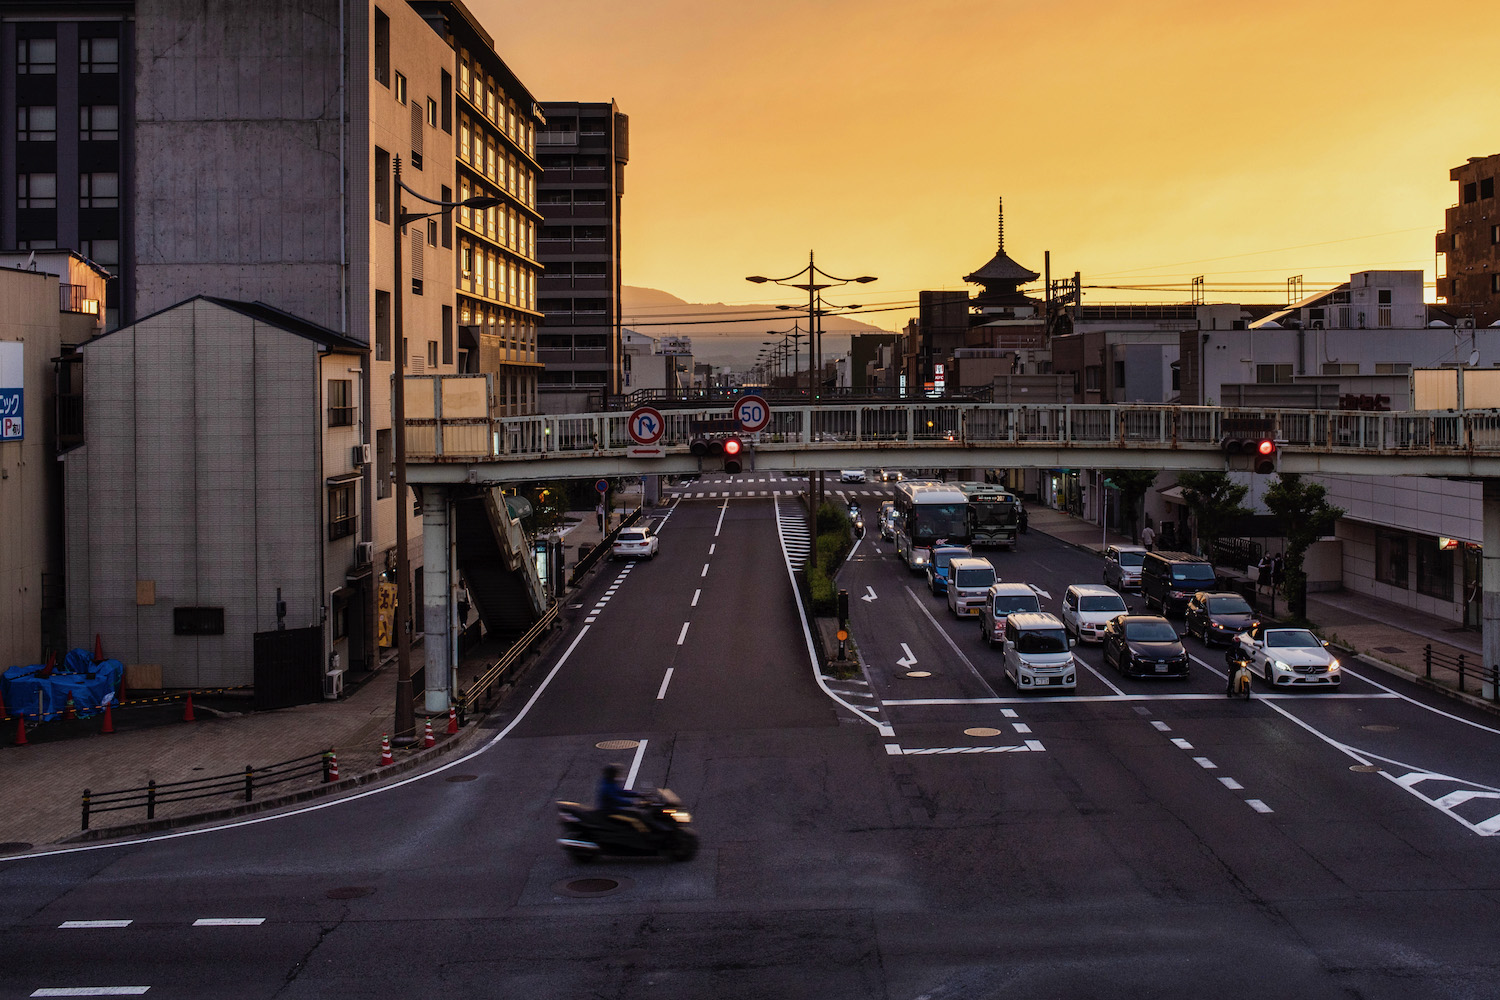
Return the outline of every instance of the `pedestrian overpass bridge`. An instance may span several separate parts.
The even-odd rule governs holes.
[[[1223,447],[1225,437],[1274,438],[1279,472],[1425,476],[1483,481],[1483,649],[1486,669],[1500,662],[1500,409],[1380,412],[1141,405],[1037,405],[920,401],[772,406],[761,430],[736,434],[746,445],[745,470],[804,472],[857,468],[1060,468],[1199,470],[1247,469],[1250,456],[1230,457]],[[699,436],[734,432],[733,401],[691,409],[661,409],[633,428],[657,438],[646,446],[631,436],[631,411],[497,418],[487,415],[487,394],[463,376],[409,380],[405,443],[407,481],[422,493],[427,680],[426,709],[441,713],[458,687],[451,601],[460,541],[453,527],[464,505],[500,486],[520,481],[694,473],[721,462],[692,455],[689,444]]]
[[[1222,470],[1233,467],[1221,444],[1226,436],[1258,437],[1260,427],[1278,442],[1279,472],[1500,478],[1500,410],[1375,412],[1142,405],[1049,405],[922,402],[907,403],[849,403],[771,407],[768,424],[758,432],[737,434],[747,445],[745,469],[797,472],[887,466],[930,468],[1087,468],[1181,470]],[[734,425],[733,409],[729,405],[659,412],[660,437],[645,449],[630,437],[630,411],[500,418],[460,416],[407,417],[407,480],[414,484],[469,483],[497,484],[543,479],[699,472],[701,460],[689,452],[689,443],[703,432]]]

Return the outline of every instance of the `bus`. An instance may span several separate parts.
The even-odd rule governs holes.
[[[971,547],[991,546],[1014,549],[1020,520],[1021,501],[1013,494],[994,484],[978,482],[965,482],[956,484],[967,499],[971,525]]]
[[[968,545],[971,535],[967,497],[953,485],[934,481],[910,480],[897,484],[895,494],[895,537],[897,552],[912,572],[924,569],[929,561],[931,548],[936,544]]]

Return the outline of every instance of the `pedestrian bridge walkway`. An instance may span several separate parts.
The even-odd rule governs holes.
[[[739,435],[748,444],[747,470],[800,471],[882,466],[923,467],[1221,469],[1234,467],[1221,444],[1226,437],[1273,437],[1278,443],[1278,472],[1465,477],[1500,477],[1500,410],[1377,412],[1137,405],[1046,405],[921,402],[773,406],[764,429]],[[499,418],[479,416],[408,415],[407,442],[408,479],[414,483],[497,483],[534,479],[698,472],[701,461],[689,452],[689,443],[702,433],[736,426],[730,405],[692,409],[662,410],[656,417],[660,436],[644,449],[630,435],[631,411]]]

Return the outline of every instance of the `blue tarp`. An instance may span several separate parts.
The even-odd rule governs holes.
[[[0,691],[7,711],[12,715],[24,714],[29,721],[50,721],[62,716],[70,693],[79,716],[97,713],[106,702],[114,699],[123,675],[123,663],[112,658],[95,664],[89,651],[80,647],[70,651],[50,676],[45,676],[46,666],[42,664],[12,667],[0,675]]]

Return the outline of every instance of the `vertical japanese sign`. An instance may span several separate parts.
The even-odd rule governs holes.
[[[397,584],[384,581],[378,584],[377,601],[377,633],[379,646],[385,648],[393,646],[397,591]]]
[[[24,404],[24,345],[19,342],[0,342],[0,440],[20,440],[24,437],[23,430]]]

